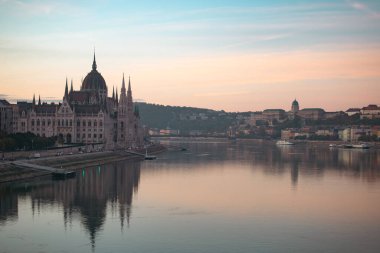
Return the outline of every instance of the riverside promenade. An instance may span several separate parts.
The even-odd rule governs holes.
[[[111,151],[100,151],[88,153],[76,153],[72,154],[70,153],[57,156],[51,153],[48,155],[41,152],[41,158],[25,159],[18,159],[14,161],[0,161],[0,183],[22,180],[27,180],[38,177],[45,176],[49,176],[53,173],[59,171],[59,172],[66,171],[73,171],[87,167],[95,166],[112,162],[131,159],[135,159],[142,160],[143,158],[140,154],[146,153],[144,148],[140,150],[134,150],[135,154],[123,150]],[[161,145],[153,145],[148,148],[149,154],[154,154],[162,152],[167,149]]]

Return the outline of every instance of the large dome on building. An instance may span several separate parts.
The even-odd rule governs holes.
[[[296,99],[292,102],[292,106],[299,106],[299,104],[297,100]]]
[[[101,74],[96,70],[97,68],[95,57],[95,53],[92,67],[92,71],[87,74],[82,83],[81,90],[84,91],[90,91],[88,90],[95,91],[100,91],[107,92],[107,86],[105,81]]]

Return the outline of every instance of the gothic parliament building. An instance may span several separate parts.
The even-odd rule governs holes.
[[[36,104],[35,96],[32,103],[24,102],[19,102],[13,106],[13,132],[31,132],[37,135],[47,137],[58,136],[58,140],[67,143],[75,143],[96,144],[103,143],[105,149],[118,149],[139,147],[143,145],[143,130],[140,123],[139,110],[133,103],[130,77],[128,81],[128,87],[127,89],[123,75],[121,91],[119,98],[118,91],[113,90],[112,97],[107,97],[108,89],[105,81],[101,74],[97,71],[96,59],[94,54],[92,69],[82,81],[81,88],[77,91],[73,90],[73,86],[72,81],[70,91],[68,87],[67,79],[62,103],[57,104],[53,103],[41,103],[40,98]]]

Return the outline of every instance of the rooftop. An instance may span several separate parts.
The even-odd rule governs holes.
[[[365,107],[361,108],[364,110],[380,110],[380,106],[379,108],[377,105],[372,104],[370,105],[369,105]]]
[[[345,111],[347,112],[356,112],[360,111],[360,108],[349,108],[349,109]]]

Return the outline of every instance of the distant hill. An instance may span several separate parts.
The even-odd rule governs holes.
[[[142,123],[150,128],[165,129],[167,128],[179,130],[181,135],[189,134],[190,131],[200,131],[204,133],[225,133],[228,128],[236,119],[236,113],[227,113],[224,111],[219,111],[190,107],[166,106],[139,102],[135,104],[138,106]]]

